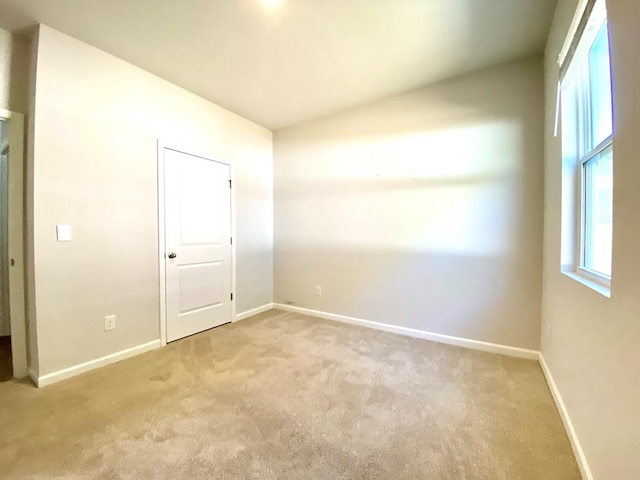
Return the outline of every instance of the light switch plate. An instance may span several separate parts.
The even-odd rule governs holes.
[[[56,228],[57,237],[57,241],[62,242],[66,242],[71,241],[72,237],[71,232],[71,226],[69,225],[57,225]]]

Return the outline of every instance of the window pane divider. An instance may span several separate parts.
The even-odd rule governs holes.
[[[613,135],[609,135],[609,136],[593,149],[588,152],[581,160],[581,164],[583,165],[592,159],[600,154],[610,146],[613,142]]]

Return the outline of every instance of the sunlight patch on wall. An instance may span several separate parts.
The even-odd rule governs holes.
[[[410,250],[477,255],[507,254],[513,245],[518,221],[516,217],[522,155],[519,125],[504,121],[494,121],[454,129],[351,139],[329,145],[330,153],[309,150],[304,166],[305,172],[296,172],[297,183],[289,189],[290,197],[283,196],[288,214],[295,218],[299,228],[301,217],[306,227],[286,234],[290,240],[301,243],[310,237],[326,246],[337,245],[360,248]]]
[[[400,178],[405,179],[414,177],[449,180],[479,175],[492,175],[511,172],[518,167],[516,158],[507,156],[519,148],[514,142],[513,130],[519,128],[506,122],[496,122],[444,130],[398,134],[386,136],[362,137],[352,140],[349,145],[342,145],[350,150],[350,158],[342,158],[340,162],[334,162],[330,175],[334,178]],[[486,155],[487,151],[501,151],[505,151],[505,156]]]

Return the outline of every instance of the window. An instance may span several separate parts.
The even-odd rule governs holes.
[[[561,65],[562,79],[561,83],[563,174],[563,195],[563,202],[570,204],[570,208],[563,204],[563,214],[571,218],[563,219],[563,242],[570,242],[562,249],[569,252],[569,260],[563,258],[563,269],[609,287],[612,270],[612,232],[613,220],[612,209],[613,187],[613,109],[609,33],[604,0],[588,2],[581,26],[578,30],[565,65]],[[564,233],[565,227],[574,231]]]

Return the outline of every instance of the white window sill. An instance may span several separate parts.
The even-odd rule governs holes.
[[[575,271],[562,271],[563,274],[587,287],[608,298],[612,297],[611,296],[611,291],[610,286],[607,286],[588,278]]]

